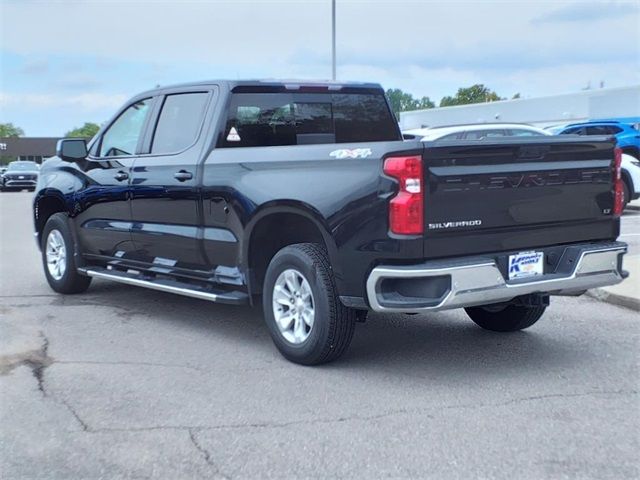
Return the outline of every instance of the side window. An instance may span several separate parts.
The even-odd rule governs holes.
[[[292,111],[292,99],[290,94],[269,93],[263,94],[244,93],[232,95],[226,126],[219,141],[219,146],[230,147],[241,147],[294,145],[296,142]]]
[[[583,135],[585,135],[585,128],[581,126],[577,126],[579,127],[572,127],[560,133],[562,134]]]
[[[401,140],[396,120],[386,103],[385,96],[381,94],[333,94],[332,97],[336,143],[342,143]]]
[[[534,136],[532,137],[540,136],[544,136],[541,133],[534,131],[522,129],[512,129],[511,131],[511,135],[514,136]]]
[[[152,142],[151,153],[172,153],[181,151],[193,144],[197,137],[203,120],[209,93],[203,92],[166,95],[156,127]]]
[[[97,157],[99,152],[100,143],[99,139],[95,141],[94,142],[89,150],[89,156],[93,157]]]
[[[487,130],[484,138],[488,138],[503,137],[507,136],[506,131],[501,129],[499,129],[494,130]]]
[[[129,107],[115,120],[104,134],[101,141],[100,152],[100,156],[105,157],[111,157],[135,154],[137,145],[147,116],[151,105],[151,99],[145,99],[137,102]]]
[[[298,145],[333,143],[347,143],[400,140],[396,123],[382,94],[296,93],[238,93],[232,95],[225,128],[218,140],[218,147],[240,147]]]
[[[464,136],[464,132],[458,132],[456,133],[452,133],[439,138],[435,141],[445,141],[449,140],[462,139]]]
[[[297,102],[293,104],[295,124],[296,144],[336,143],[336,136],[334,132],[333,109],[332,103],[307,103]]]
[[[587,127],[587,135],[609,135],[610,133],[610,127],[602,125],[598,126],[591,126]]]
[[[466,131],[465,139],[469,139],[473,140],[480,139],[500,137],[505,137],[505,131],[501,129],[489,129],[485,130]]]

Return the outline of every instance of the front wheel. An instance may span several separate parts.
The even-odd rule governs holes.
[[[545,311],[547,305],[531,306],[509,305],[504,307],[488,305],[487,306],[469,307],[465,308],[466,313],[476,324],[484,329],[499,332],[512,332],[528,328],[537,322],[541,317]]]
[[[91,282],[91,278],[78,274],[74,257],[75,247],[72,234],[65,213],[55,213],[48,219],[42,234],[42,258],[45,275],[50,286],[54,291],[65,294],[80,293],[86,290]]]
[[[341,356],[349,345],[353,336],[357,312],[344,306],[339,299],[327,253],[321,245],[309,243],[302,243],[284,247],[271,260],[266,273],[263,292],[263,306],[265,319],[274,343],[284,357],[295,363],[306,365],[315,365],[329,362]]]

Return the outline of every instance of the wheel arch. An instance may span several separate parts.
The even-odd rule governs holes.
[[[640,146],[632,145],[627,145],[622,147],[621,146],[622,153],[627,154],[633,156],[636,160],[640,160]]]
[[[70,214],[70,210],[64,196],[60,191],[52,189],[46,189],[37,193],[33,202],[33,216],[36,240],[40,248],[42,240],[42,233],[48,219],[55,213],[63,213]]]
[[[340,270],[337,260],[337,246],[326,221],[319,211],[306,203],[294,201],[278,201],[266,204],[257,211],[246,225],[243,239],[241,263],[248,276],[249,290],[252,296],[261,293],[266,267],[277,251],[288,245],[307,242],[320,243],[326,248],[339,289]]]

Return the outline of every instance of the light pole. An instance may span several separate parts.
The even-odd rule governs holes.
[[[336,0],[332,0],[332,80],[335,81],[336,79]]]

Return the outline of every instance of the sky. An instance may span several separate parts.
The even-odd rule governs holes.
[[[248,1],[158,0],[0,0],[0,121],[20,126],[28,136],[58,136],[88,121],[100,124],[108,120],[127,98],[158,85],[219,78],[275,78],[328,79],[331,75],[331,0]],[[465,86],[482,83],[506,98],[518,93],[527,98],[579,91],[587,87],[640,85],[640,0],[486,0],[360,1],[337,0],[337,80],[380,82],[384,88],[400,88],[418,97],[428,96],[435,102]]]

